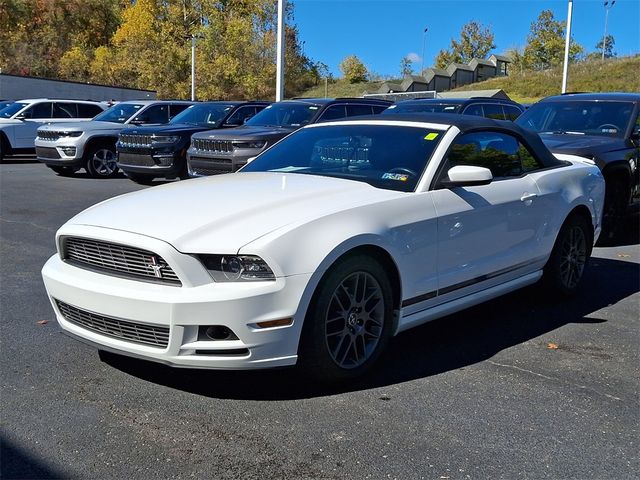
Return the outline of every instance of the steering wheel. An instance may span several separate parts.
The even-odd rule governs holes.
[[[614,130],[620,131],[621,129],[617,126],[614,124],[609,124],[605,123],[597,127],[598,130],[602,130],[606,128],[607,127],[613,127]],[[610,128],[607,128],[608,129]]]
[[[406,174],[412,177],[417,177],[417,173],[414,171],[410,169],[402,167],[397,167],[387,171],[386,173],[397,173]]]

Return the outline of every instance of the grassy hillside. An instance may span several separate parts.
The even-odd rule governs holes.
[[[599,60],[573,64],[569,65],[567,91],[580,92],[598,92],[613,91],[640,92],[640,56],[607,60],[603,62]],[[495,78],[465,86],[454,91],[489,89],[502,88],[513,100],[524,103],[532,103],[546,96],[560,94],[562,82],[562,67],[540,72],[517,72],[511,71],[508,77]]]
[[[599,60],[571,64],[569,68],[568,91],[602,92],[613,91],[640,92],[640,56],[607,60],[603,62]],[[454,91],[490,89],[502,88],[513,100],[524,103],[532,103],[543,97],[560,93],[562,81],[562,67],[540,72],[517,72],[513,69],[508,77],[500,77],[462,87]],[[361,96],[364,91],[376,91],[383,81],[350,84],[342,79],[334,83],[328,83],[328,97],[349,96]],[[305,92],[299,96],[314,97],[325,97],[325,86],[322,84]]]

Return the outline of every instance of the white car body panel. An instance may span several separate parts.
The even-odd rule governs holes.
[[[78,268],[53,255],[42,270],[45,284],[62,329],[104,348],[180,366],[236,369],[289,365],[296,363],[299,337],[310,300],[325,272],[342,254],[363,246],[376,255],[387,255],[398,270],[400,294],[395,333],[538,281],[561,226],[574,207],[589,209],[596,239],[599,234],[605,183],[598,169],[579,158],[571,158],[566,166],[540,170],[515,178],[496,180],[487,185],[430,190],[439,162],[460,130],[455,127],[429,124],[429,129],[446,130],[414,192],[408,193],[375,188],[367,184],[341,179],[291,173],[239,173],[191,180],[124,195],[101,203],[75,216],[57,232],[58,245],[68,235],[139,247],[162,256],[181,279],[182,287],[153,284],[120,278]],[[56,299],[91,312],[145,324],[162,324],[172,327],[167,349],[142,346],[91,332],[66,321],[56,305]],[[259,255],[274,272],[276,280],[244,283],[215,283],[195,254]],[[235,331],[239,339],[229,342],[198,340],[198,325],[221,323]],[[222,350],[231,348],[247,348],[246,356],[194,355],[195,350]],[[259,329],[255,322],[292,318],[290,326]],[[367,123],[397,125],[397,121],[344,121],[336,125]],[[325,128],[325,123],[304,128]]]

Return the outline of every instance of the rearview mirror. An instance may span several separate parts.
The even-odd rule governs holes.
[[[482,167],[461,165],[450,168],[447,173],[448,177],[440,183],[446,188],[468,186],[486,185],[492,182],[493,177],[491,172],[489,169]]]

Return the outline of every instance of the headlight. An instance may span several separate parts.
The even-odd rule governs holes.
[[[62,137],[79,137],[84,133],[81,131],[64,131],[59,135]]]
[[[266,143],[266,141],[262,140],[260,141],[234,141],[233,144],[234,147],[240,149],[260,149],[264,147]]]
[[[154,144],[172,144],[178,141],[181,138],[178,136],[152,136],[151,139],[151,143]]]
[[[271,281],[275,280],[275,275],[268,265],[260,257],[251,255],[199,255],[199,258],[210,273],[215,282]]]

